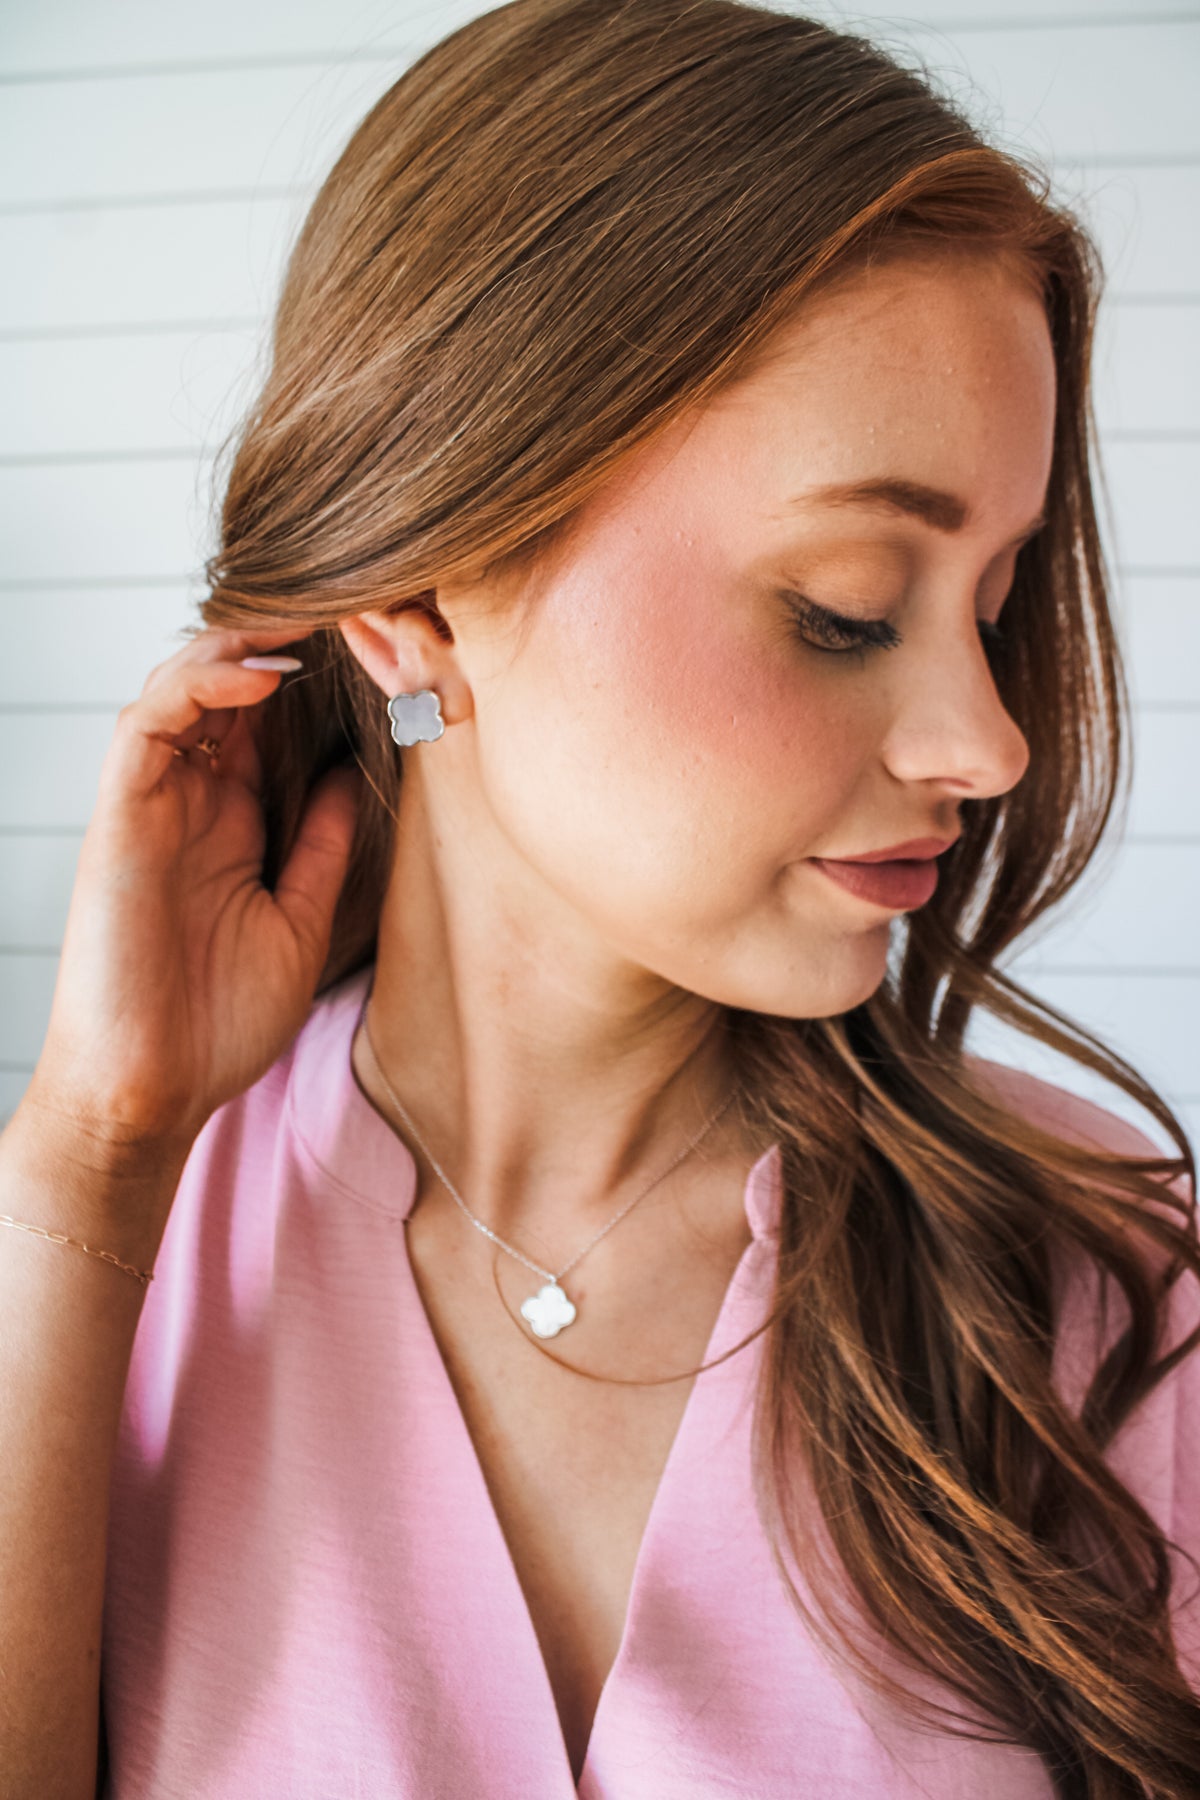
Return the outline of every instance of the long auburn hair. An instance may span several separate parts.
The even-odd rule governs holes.
[[[319,992],[373,961],[402,771],[378,692],[336,627],[362,610],[435,609],[441,579],[525,576],[562,548],[586,501],[660,427],[746,373],[809,294],[874,259],[931,244],[1014,258],[1042,292],[1056,360],[1058,401],[1046,528],[1020,552],[993,674],[1000,697],[1031,746],[1027,773],[1010,793],[968,803],[933,900],[904,921],[902,950],[869,1000],[834,1018],[786,1018],[730,1009],[746,1123],[779,1143],[784,1190],[777,1285],[755,1415],[755,1487],[792,1600],[828,1645],[885,1695],[970,1738],[987,1727],[919,1699],[838,1621],[835,1571],[823,1568],[798,1475],[803,1466],[858,1611],[915,1670],[934,1675],[1045,1761],[1062,1800],[1184,1795],[1200,1789],[1200,1710],[1171,1640],[1168,1540],[1103,1458],[1120,1423],[1200,1336],[1161,1353],[1171,1280],[1199,1274],[1193,1152],[1176,1114],[1126,1060],[996,968],[997,959],[1080,882],[1127,778],[1128,705],[1094,508],[1090,363],[1102,268],[1091,238],[1036,166],[987,143],[952,101],[864,38],[738,0],[512,0],[455,31],[409,66],[354,131],[307,214],[289,258],[260,395],[232,439],[202,628],[303,625],[294,649],[307,669],[256,716],[267,827],[264,880],[273,887],[315,782],[337,763],[357,762],[366,782]],[[1116,1085],[1163,1127],[1179,1156],[1121,1156],[1054,1135],[974,1079],[962,1039],[976,1006]],[[1063,1255],[1122,1297],[1128,1321],[1075,1410],[1051,1378]],[[820,1603],[811,1610],[783,1565],[788,1550]]]

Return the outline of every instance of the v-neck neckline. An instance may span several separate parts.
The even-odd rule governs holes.
[[[700,1429],[707,1391],[699,1392],[703,1375],[694,1376],[650,1505],[635,1558],[617,1650],[607,1672],[596,1703],[578,1779],[576,1784],[554,1689],[531,1610],[476,1447],[418,1287],[405,1232],[404,1241],[404,1269],[408,1290],[406,1298],[420,1318],[420,1331],[428,1365],[439,1388],[442,1410],[453,1420],[462,1458],[472,1469],[475,1509],[486,1514],[491,1535],[501,1548],[508,1583],[520,1621],[524,1663],[537,1668],[553,1725],[565,1777],[572,1795],[585,1796],[594,1745],[612,1703],[611,1696],[633,1654],[632,1645],[665,1511],[672,1495],[674,1473],[693,1434]],[[743,1285],[747,1262],[759,1247],[754,1238],[741,1253],[729,1280],[700,1362],[707,1362],[729,1347],[727,1325]]]
[[[459,1463],[471,1471],[472,1508],[497,1546],[511,1600],[514,1627],[521,1635],[520,1662],[540,1684],[541,1702],[563,1774],[563,1800],[588,1800],[594,1752],[614,1699],[636,1657],[639,1620],[652,1586],[666,1519],[674,1497],[676,1471],[696,1433],[705,1434],[705,1415],[714,1399],[713,1380],[724,1372],[761,1344],[760,1338],[718,1368],[694,1377],[666,1456],[639,1542],[618,1646],[597,1700],[577,1784],[555,1696],[531,1610],[478,1453],[418,1285],[405,1231],[402,1265],[407,1291],[400,1303],[418,1323],[419,1344],[431,1382],[440,1390],[441,1409],[452,1419]],[[340,1184],[375,1208],[407,1219],[417,1196],[418,1172],[413,1152],[361,1088],[352,1063],[353,1046],[373,985],[373,963],[326,992],[317,1005],[328,1005],[327,1023],[338,1045],[340,1082],[323,1088],[318,1106],[292,1108],[293,1122],[310,1156]],[[761,1320],[746,1321],[744,1302],[762,1292],[761,1258],[772,1253],[778,1205],[778,1146],[772,1143],[749,1168],[743,1187],[743,1202],[752,1234],[730,1276],[700,1362],[708,1363],[731,1347]],[[353,1145],[357,1180],[352,1182],[334,1152]],[[328,1039],[319,1053],[328,1079]]]

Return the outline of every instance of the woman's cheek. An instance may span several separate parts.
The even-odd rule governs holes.
[[[794,662],[781,667],[777,645],[774,654],[749,655],[744,645],[713,642],[691,648],[661,688],[658,713],[663,733],[670,736],[677,758],[698,775],[707,768],[719,783],[733,788],[743,805],[750,801],[768,813],[794,810],[811,784],[833,778],[853,760],[862,725],[845,693],[805,669],[798,651]]]

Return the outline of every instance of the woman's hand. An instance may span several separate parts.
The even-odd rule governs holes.
[[[335,768],[316,786],[274,894],[261,884],[265,830],[260,798],[261,765],[246,709],[269,700],[282,676],[241,666],[240,659],[305,635],[294,625],[269,633],[210,628],[152,670],[139,697],[122,709],[100,775],[97,803],[81,847],[46,1038],[22,1104],[113,1154],[189,1145],[213,1110],[261,1078],[305,1021],[326,956],[335,905],[347,871],[361,779],[356,768]],[[202,736],[220,740],[218,760],[190,746]]]

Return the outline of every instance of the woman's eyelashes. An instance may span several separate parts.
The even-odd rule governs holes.
[[[869,649],[893,649],[903,641],[901,633],[888,620],[851,618],[819,605],[799,593],[790,590],[785,596],[792,614],[796,637],[808,646],[833,655],[854,655],[861,661]],[[1004,641],[1004,633],[999,625],[981,618],[977,623],[980,635],[989,653],[996,651]]]
[[[789,592],[787,598],[800,640],[815,648],[835,654],[857,653],[861,656],[868,649],[893,647],[902,641],[900,633],[888,621],[849,618],[814,602],[799,593]]]

